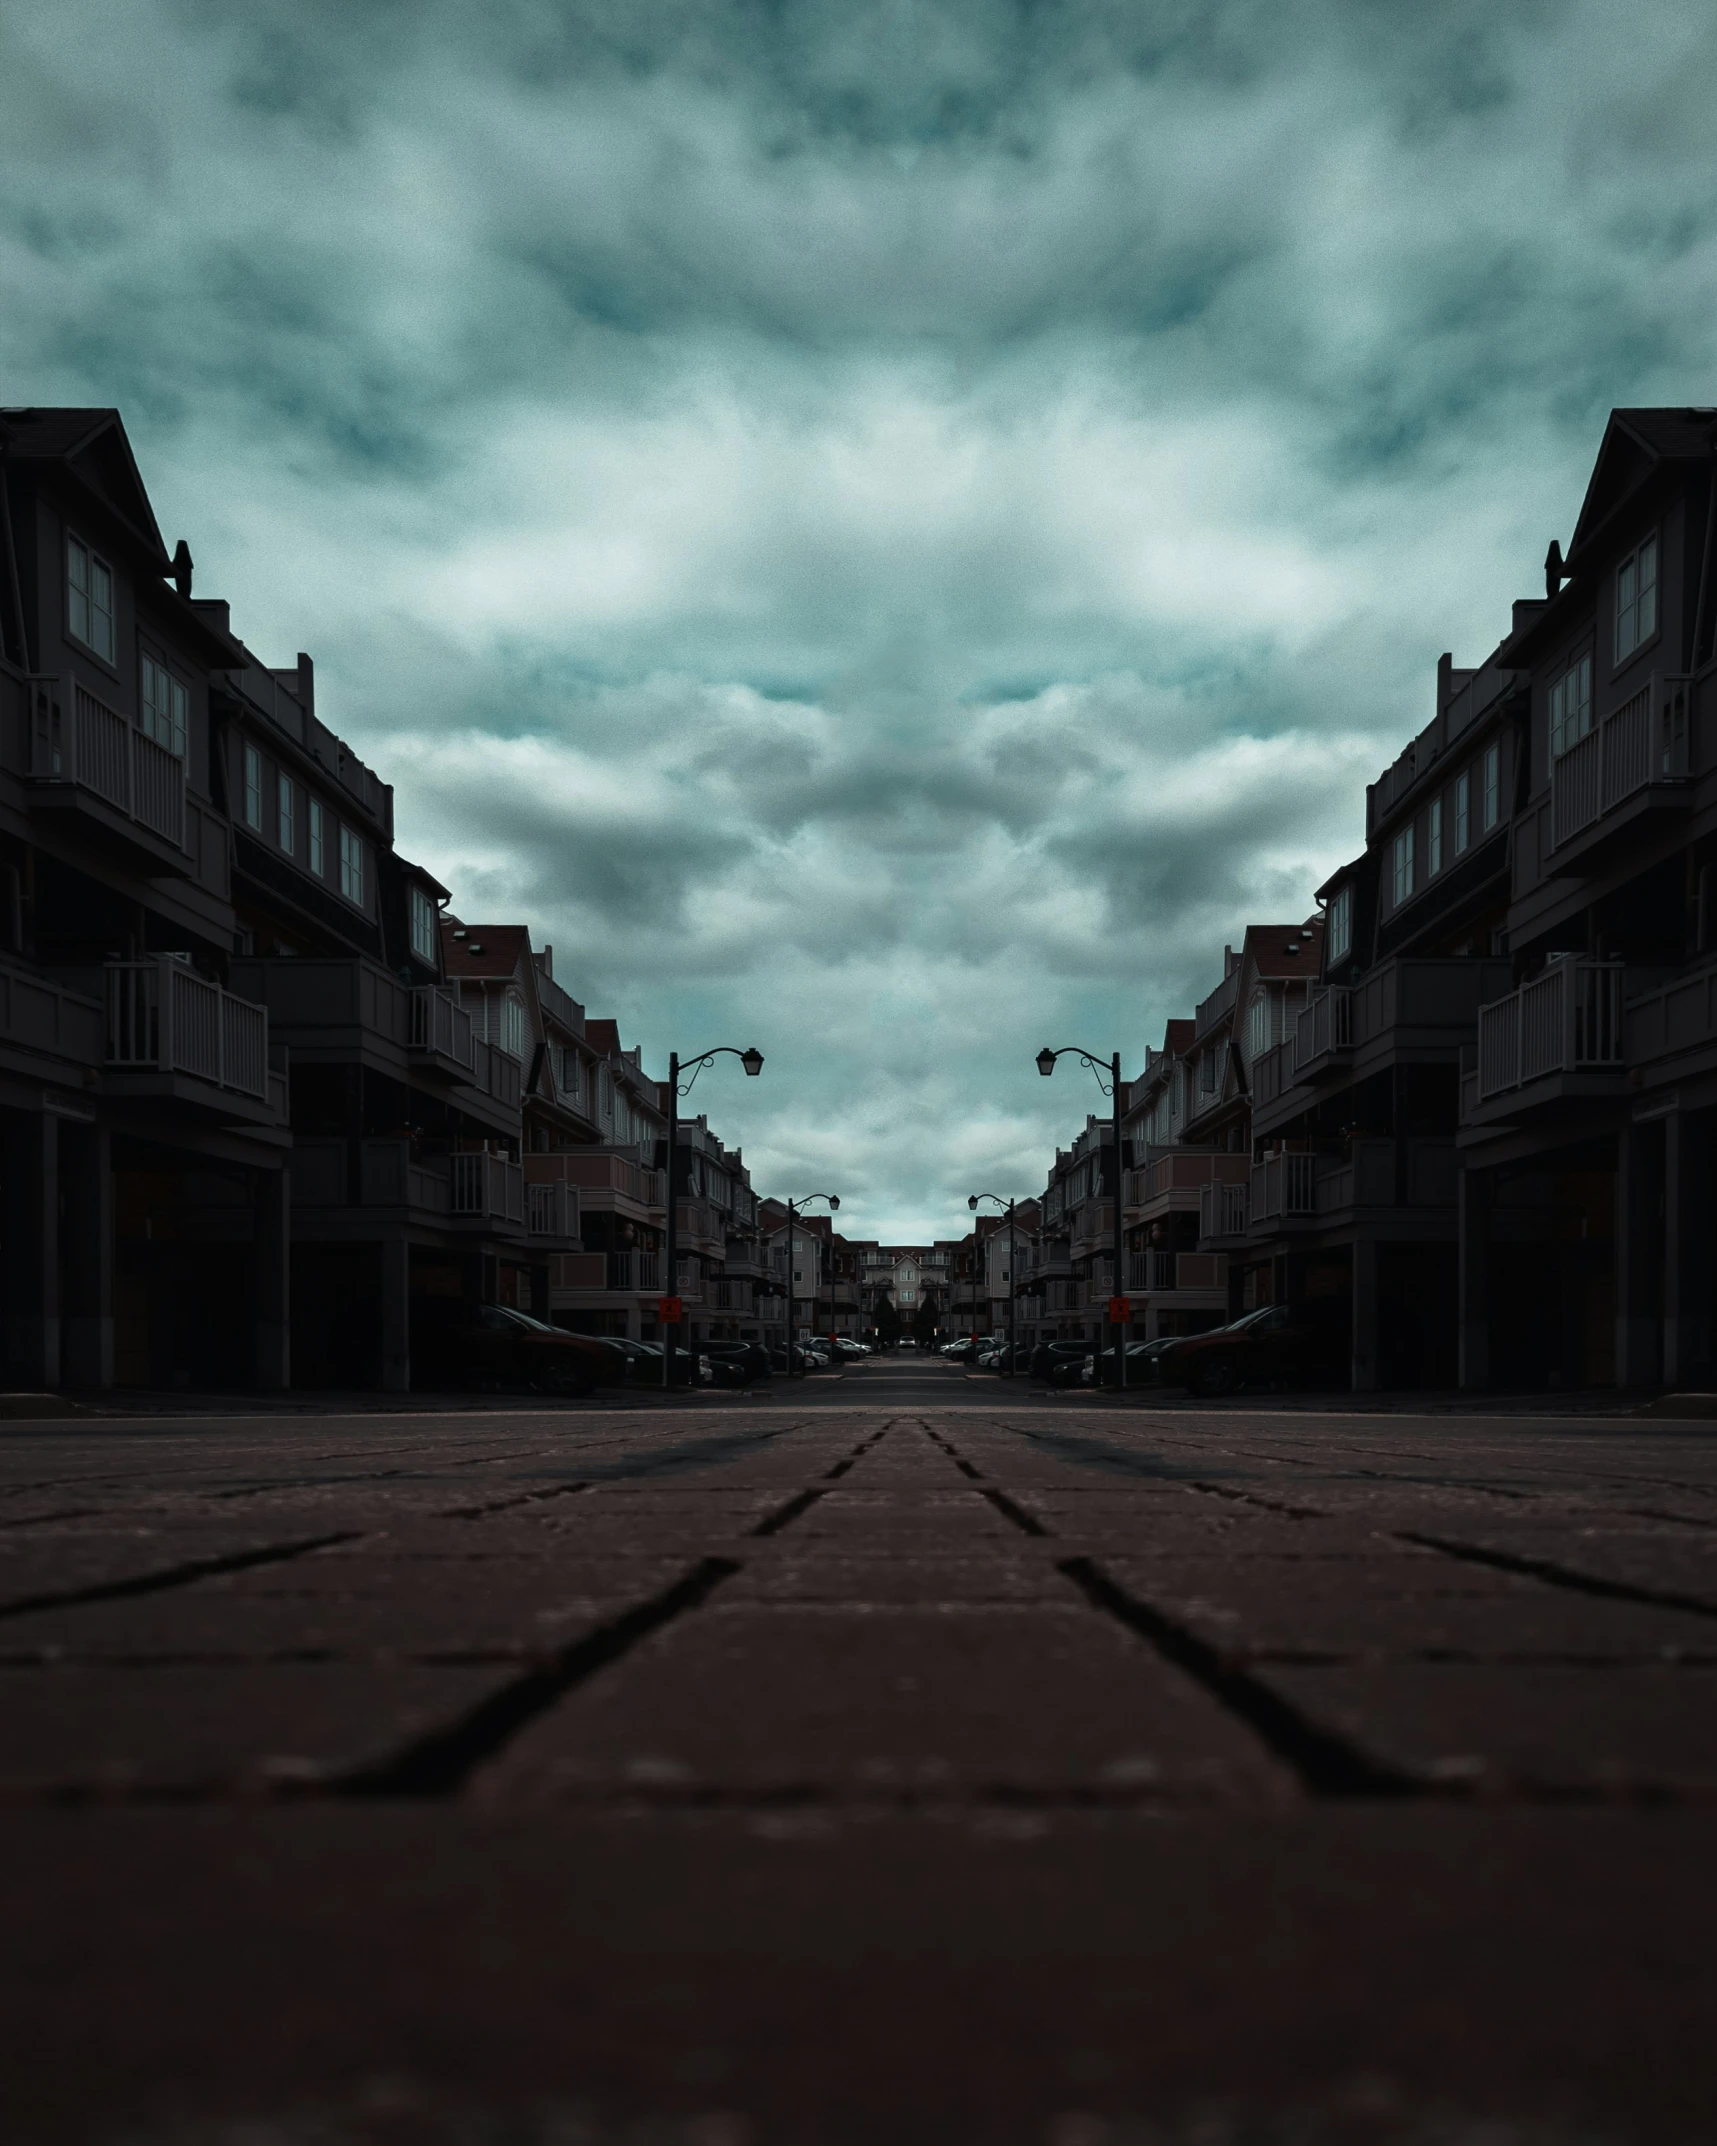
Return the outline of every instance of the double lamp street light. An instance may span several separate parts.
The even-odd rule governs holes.
[[[795,1220],[800,1211],[818,1200],[825,1200],[832,1216],[840,1207],[839,1195],[815,1193],[797,1200],[787,1200],[785,1293],[787,1377],[794,1377],[795,1338],[793,1304],[793,1241]],[[831,1328],[834,1320],[833,1275],[831,1266]]]
[[[1008,1252],[1008,1342],[1005,1375],[1012,1376],[1018,1371],[1015,1357],[1016,1329],[1017,1240],[1015,1233],[1015,1199],[1002,1200],[997,1194],[985,1193],[968,1196],[968,1209],[975,1212],[981,1200],[988,1200],[1005,1209],[1006,1217]],[[976,1277],[980,1249],[977,1226],[974,1221],[973,1240],[973,1270]],[[974,1329],[976,1322],[976,1284],[974,1280]]]
[[[1112,1098],[1113,1182],[1113,1274],[1108,1314],[1115,1335],[1116,1383],[1124,1389],[1126,1382],[1126,1334],[1130,1308],[1124,1289],[1124,1244],[1122,1162],[1122,1126],[1123,1094],[1120,1053],[1116,1051],[1107,1062],[1076,1046],[1057,1050],[1046,1046],[1035,1059],[1040,1075],[1051,1077],[1058,1059],[1064,1055],[1075,1055],[1091,1068],[1104,1092]]]

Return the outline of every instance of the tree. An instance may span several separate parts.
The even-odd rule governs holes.
[[[878,1343],[883,1349],[892,1349],[898,1342],[901,1332],[900,1315],[891,1295],[886,1290],[879,1292],[875,1305],[874,1312]]]
[[[922,1294],[916,1307],[913,1320],[913,1332],[915,1340],[922,1346],[929,1346],[934,1340],[939,1329],[939,1314],[934,1292],[926,1289]]]

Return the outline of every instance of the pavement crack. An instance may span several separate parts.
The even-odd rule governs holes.
[[[713,1555],[700,1560],[671,1585],[575,1641],[485,1699],[449,1725],[429,1733],[387,1761],[319,1784],[306,1784],[302,1792],[384,1799],[424,1800],[456,1795],[480,1767],[497,1757],[520,1732],[569,1693],[667,1625],[700,1606],[717,1587],[743,1569],[736,1560]]]
[[[582,1480],[525,1492],[483,1503],[445,1509],[439,1517],[473,1519],[521,1506],[579,1494],[593,1487],[588,1481]]]
[[[1374,1760],[1341,1737],[1308,1719],[1271,1687],[1232,1662],[1191,1631],[1119,1585],[1099,1564],[1085,1556],[1061,1561],[1058,1569],[1078,1586],[1090,1602],[1151,1644],[1162,1658],[1192,1678],[1228,1712],[1246,1724],[1295,1775],[1308,1794],[1321,1800],[1400,1799],[1428,1793],[1423,1783]]]
[[[1602,1598],[1683,1611],[1708,1618],[1717,1617],[1717,1603],[1702,1597],[1607,1578],[1547,1559],[1475,1545],[1414,1530],[1399,1530],[1395,1538],[1464,1561],[1534,1579],[1572,1591]]]
[[[1185,1486],[1194,1492],[1242,1503],[1295,1519],[1319,1519],[1330,1517],[1322,1510],[1300,1506],[1206,1480],[1193,1480]]]
[[[346,1530],[253,1550],[200,1559],[120,1580],[14,1598],[0,1605],[0,1618],[11,1618],[42,1610],[145,1595],[192,1584],[200,1580],[291,1560],[361,1538],[364,1531]]]
[[[825,1487],[818,1485],[802,1490],[762,1519],[749,1533],[755,1537],[771,1536],[782,1531],[829,1493]]]

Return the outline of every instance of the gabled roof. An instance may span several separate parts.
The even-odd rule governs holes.
[[[1190,1017],[1170,1019],[1166,1024],[1162,1049],[1165,1056],[1182,1057],[1190,1049],[1196,1033],[1196,1021]]]
[[[623,1054],[617,1020],[604,1018],[586,1018],[586,1039],[599,1056],[617,1058]]]
[[[457,917],[443,917],[441,927],[446,975],[450,981],[467,980],[501,981],[522,974],[521,962],[528,968],[529,928],[515,925],[480,926],[463,924]]]
[[[1692,408],[1612,409],[1569,547],[1568,562],[1571,567],[1607,520],[1665,461],[1708,460],[1717,437],[1717,410]]]
[[[1317,974],[1321,956],[1323,917],[1315,916],[1303,925],[1248,926],[1243,948],[1243,959],[1248,962],[1255,976],[1268,980],[1297,979]]]
[[[31,408],[0,410],[0,442],[10,460],[20,464],[53,462],[65,465],[126,524],[166,571],[168,555],[117,409]]]

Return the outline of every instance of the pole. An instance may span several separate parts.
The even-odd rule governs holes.
[[[787,1375],[790,1380],[794,1376],[793,1287],[793,1244],[794,1202],[790,1199],[786,1202],[787,1212],[785,1288],[785,1312]]]
[[[1121,1054],[1117,1050],[1112,1059],[1113,1138],[1114,1148],[1114,1294],[1118,1299],[1124,1292],[1124,1255],[1122,1137],[1123,1099],[1121,1081]],[[1126,1384],[1126,1324],[1116,1320],[1117,1387],[1124,1391]]]
[[[1008,1308],[1008,1374],[1011,1378],[1016,1373],[1016,1321],[1017,1241],[1015,1233],[1015,1200],[1010,1198],[1008,1209],[1009,1293]]]
[[[666,1224],[665,1271],[662,1280],[662,1294],[671,1301],[677,1294],[677,1208],[675,1178],[678,1088],[680,1067],[677,1052],[670,1051],[666,1172],[665,1176]],[[674,1357],[679,1325],[663,1320],[664,1356],[663,1385],[665,1389],[673,1385]]]

